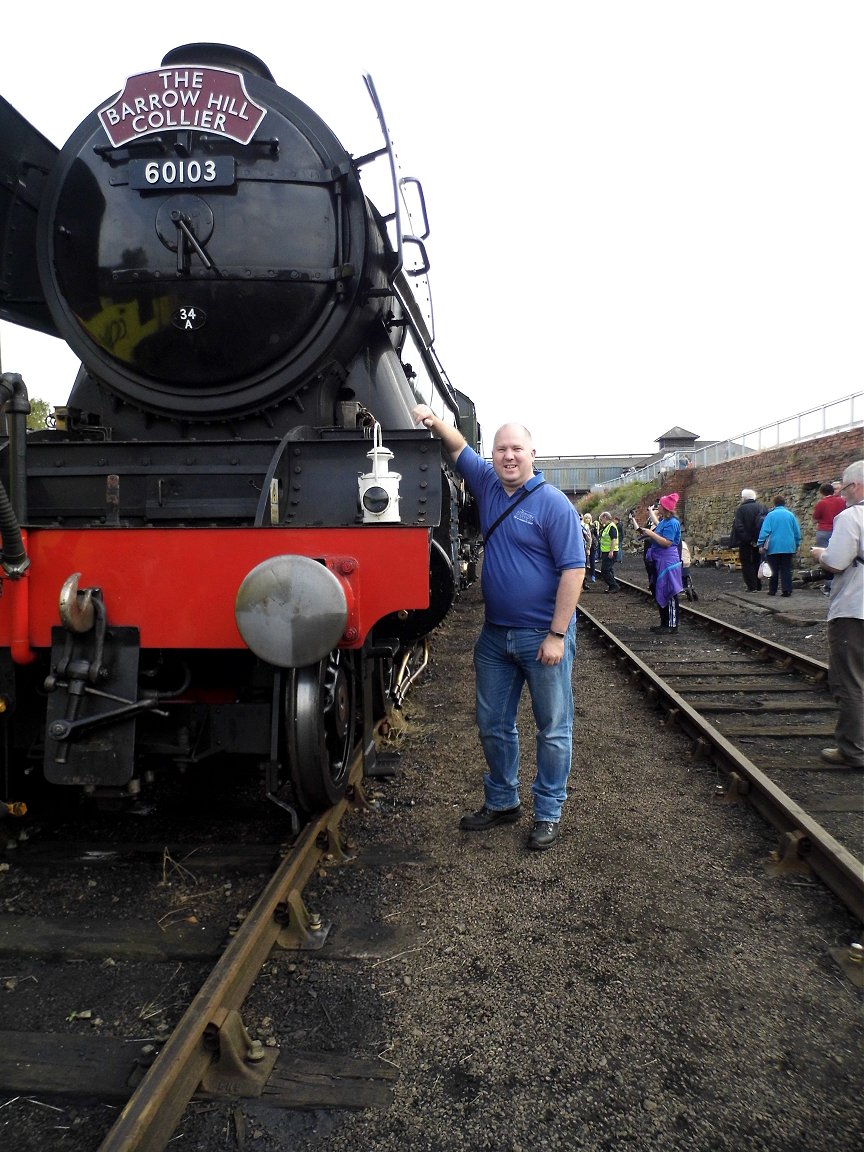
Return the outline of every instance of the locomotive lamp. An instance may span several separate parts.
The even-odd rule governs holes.
[[[400,523],[399,504],[399,483],[402,475],[389,472],[389,461],[393,459],[393,453],[382,445],[381,425],[376,422],[373,431],[373,448],[366,454],[372,463],[372,471],[359,475],[359,499],[363,514],[363,523]]]

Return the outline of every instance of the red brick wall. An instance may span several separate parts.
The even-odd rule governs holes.
[[[849,464],[864,457],[864,435],[860,429],[853,429],[758,453],[708,467],[681,470],[663,477],[663,485],[646,503],[655,503],[662,494],[677,491],[681,497],[678,507],[685,538],[696,556],[715,550],[730,531],[742,488],[754,488],[758,499],[770,508],[776,495],[784,495],[787,507],[797,516],[803,535],[798,561],[800,567],[812,567],[809,551],[814,537],[812,509],[819,496],[818,488],[821,483],[838,479]],[[636,518],[645,512],[641,508]]]

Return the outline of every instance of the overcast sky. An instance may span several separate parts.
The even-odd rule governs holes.
[[[529,425],[539,454],[653,453],[657,437],[675,424],[713,441],[862,390],[864,291],[864,4],[859,0],[573,0],[509,6],[444,0],[371,9],[356,2],[273,6],[218,2],[122,6],[78,0],[50,36],[42,4],[19,7],[14,27],[4,27],[0,90],[53,144],[62,145],[82,118],[121,89],[127,75],[155,69],[170,48],[198,39],[234,43],[261,56],[280,83],[318,111],[352,154],[374,148],[362,75],[372,73],[406,171],[423,182],[431,228],[428,244],[439,356],[455,386],[474,398],[487,437],[508,419]],[[0,323],[2,369],[22,373],[32,396],[63,404],[73,381],[76,361],[61,342]]]

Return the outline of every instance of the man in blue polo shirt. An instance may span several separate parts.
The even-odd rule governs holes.
[[[537,731],[537,772],[532,785],[534,820],[527,847],[545,851],[556,842],[571,764],[573,716],[572,667],[576,644],[575,611],[584,582],[585,553],[579,517],[566,496],[533,470],[535,452],[530,434],[521,424],[506,424],[495,433],[491,464],[479,457],[456,428],[439,419],[426,404],[415,407],[413,417],[441,438],[443,445],[477,501],[484,543],[481,583],[485,605],[485,621],[474,650],[477,722],[488,771],[483,776],[485,799],[482,809],[460,820],[464,831],[478,831],[517,821],[520,816],[518,706],[523,687],[528,684]]]

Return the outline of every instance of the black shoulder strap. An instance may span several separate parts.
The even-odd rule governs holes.
[[[544,485],[547,481],[543,480],[530,489],[524,490],[519,497],[511,501],[509,505],[490,527],[483,539],[484,546],[487,544],[492,534],[504,519],[515,510],[516,506],[524,500],[540,487]]]

